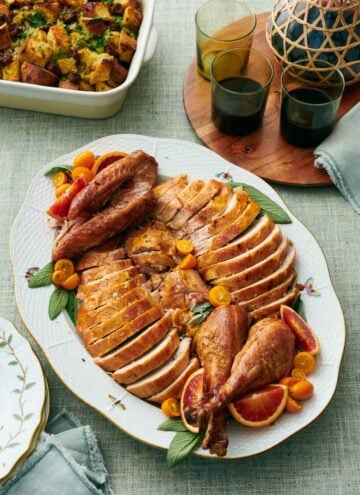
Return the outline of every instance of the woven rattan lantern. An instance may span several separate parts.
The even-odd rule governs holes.
[[[311,67],[313,61],[318,59],[326,61],[341,69],[347,85],[353,84],[360,81],[360,0],[276,0],[267,27],[267,39],[280,63],[284,66],[302,59],[308,59]]]

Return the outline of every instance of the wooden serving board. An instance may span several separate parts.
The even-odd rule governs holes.
[[[185,76],[184,85],[184,102],[186,113],[195,132],[203,143],[229,161],[246,169],[266,180],[289,185],[306,186],[323,186],[333,184],[327,173],[314,167],[313,149],[298,148],[288,144],[281,138],[279,125],[280,113],[280,83],[281,67],[276,61],[266,40],[265,31],[269,13],[264,13],[259,15],[253,42],[253,47],[263,52],[272,60],[275,71],[274,77],[270,90],[262,127],[247,136],[236,137],[223,134],[213,124],[211,118],[211,93],[210,82],[199,75],[195,58],[191,63]],[[360,99],[360,84],[348,87],[345,91],[338,114],[339,118],[354,106]]]

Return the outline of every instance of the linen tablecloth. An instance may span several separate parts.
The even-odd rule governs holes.
[[[317,495],[360,495],[360,425],[359,404],[360,366],[360,249],[360,223],[357,215],[334,187],[319,188],[275,187],[292,211],[309,229],[319,241],[328,263],[335,289],[342,305],[347,323],[347,343],[337,390],[332,403],[314,423],[281,445],[260,456],[240,461],[211,461],[192,457],[174,469],[167,468],[164,452],[139,443],[120,431],[70,393],[52,371],[36,345],[35,349],[40,357],[50,384],[52,417],[65,407],[79,417],[83,424],[90,424],[95,431],[109,471],[114,492],[120,495],[176,494]],[[37,171],[53,159],[102,136],[118,133],[137,133],[154,136],[178,138],[198,142],[183,110],[182,91],[184,73],[194,53],[194,13],[203,0],[157,0],[155,21],[160,33],[158,47],[152,62],[144,68],[129,94],[122,111],[114,117],[106,120],[92,121],[0,108],[0,314],[14,322],[21,332],[27,335],[16,308],[13,289],[13,279],[8,252],[8,241],[10,228],[32,178]],[[251,3],[258,12],[271,9],[271,0],[256,0]]]

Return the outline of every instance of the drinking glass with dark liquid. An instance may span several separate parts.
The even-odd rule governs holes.
[[[287,67],[283,72],[281,79],[282,95],[280,124],[282,137],[289,143],[298,147],[315,147],[325,139],[331,132],[335,124],[336,116],[345,85],[344,78],[340,70],[327,62],[319,60],[314,61],[311,66],[309,60],[301,60]]]
[[[269,59],[259,51],[253,49],[235,48],[220,52],[215,58],[211,67],[212,107],[212,119],[215,125],[220,131],[230,135],[240,136],[248,134],[260,127],[262,120],[271,82],[273,77],[273,67]]]

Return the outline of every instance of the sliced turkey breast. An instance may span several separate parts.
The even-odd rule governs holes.
[[[82,334],[85,344],[87,345],[107,335],[116,330],[152,307],[157,306],[152,296],[148,295],[140,300],[138,300],[122,309],[118,311],[116,315],[102,321],[89,329],[85,329]]]
[[[299,294],[299,286],[295,285],[289,292],[279,299],[255,310],[249,314],[250,317],[257,320],[267,317],[267,316],[279,313],[281,304],[290,306],[294,303],[297,298]]]
[[[97,309],[88,310],[85,305],[81,305],[78,310],[77,317],[77,330],[80,332],[87,330],[107,319],[111,318],[117,315],[120,310],[137,301],[145,298],[148,293],[143,287],[135,287],[122,295],[122,297],[113,299],[106,304]]]
[[[76,266],[76,271],[82,271],[90,268],[102,266],[122,259],[125,257],[125,250],[122,248],[118,248],[111,251],[101,253],[92,251],[92,252],[85,253],[77,263]]]
[[[290,249],[283,262],[279,267],[279,268],[269,275],[261,280],[242,289],[232,292],[232,301],[239,303],[253,299],[260,295],[269,291],[283,282],[294,272],[294,266],[296,254],[295,249]]]
[[[98,280],[106,276],[130,267],[134,265],[130,259],[123,259],[121,260],[115,261],[105,265],[97,267],[91,268],[83,272],[81,276],[81,284],[87,284],[90,282]]]
[[[106,336],[87,346],[88,350],[93,357],[103,356],[145,328],[161,318],[164,313],[163,309],[158,305],[156,305],[147,310],[145,310],[132,319],[128,321],[116,330]]]
[[[204,207],[218,192],[222,185],[219,181],[213,180],[208,180],[205,184],[201,190],[181,208],[167,225],[171,228],[177,230],[181,228],[187,220],[197,213],[200,209]]]
[[[234,241],[221,248],[207,252],[197,258],[198,262],[198,268],[201,269],[207,266],[223,262],[240,255],[251,249],[261,243],[271,232],[274,229],[275,225],[271,218],[267,215],[265,215],[254,221],[248,229]]]
[[[176,199],[183,189],[187,187],[188,181],[186,175],[180,175],[171,180],[170,186],[161,196],[157,198],[153,211],[153,215],[159,220],[162,220],[162,213],[165,212],[169,204],[175,199]],[[160,186],[155,186],[154,191],[159,187]],[[154,192],[155,196],[157,194]]]
[[[282,239],[282,234],[279,226],[276,226],[270,234],[259,244],[247,252],[240,255],[229,260],[212,265],[206,267],[199,271],[206,280],[212,280],[218,278],[223,277],[237,273],[245,269],[250,267],[264,259],[274,252],[280,244]]]
[[[90,282],[87,284],[81,284],[78,289],[77,298],[81,300],[94,295],[95,294],[105,290],[117,283],[118,284],[125,282],[135,277],[138,273],[135,267],[133,266],[126,269],[110,274],[109,274],[98,280]]]
[[[170,179],[162,182],[156,185],[153,189],[154,195],[157,201],[166,193],[172,188],[180,183],[185,184],[187,184],[187,176],[184,174],[177,176]]]
[[[200,243],[196,244],[195,253],[198,255],[210,250],[214,250],[222,247],[237,237],[248,228],[260,212],[260,206],[253,202],[251,200],[246,206],[243,212],[233,222],[226,226],[219,232],[211,237]]]
[[[270,290],[250,300],[240,303],[239,305],[247,310],[249,313],[263,306],[266,306],[284,296],[293,285],[296,279],[297,274],[293,271],[287,279],[277,286]]]
[[[204,186],[204,181],[200,180],[193,180],[174,197],[172,201],[167,204],[165,209],[161,213],[158,218],[166,223],[170,221],[182,207],[190,202],[201,190]]]
[[[191,339],[186,337],[181,342],[176,352],[169,361],[162,366],[151,373],[141,380],[134,383],[126,388],[127,390],[137,396],[143,398],[157,393],[174,382],[187,366],[189,362]]]
[[[95,362],[101,366],[105,371],[114,371],[124,366],[142,355],[158,343],[169,331],[172,325],[172,320],[171,313],[168,313],[149,327],[120,347],[118,347],[110,353],[100,358],[96,358]]]
[[[200,364],[198,358],[194,357],[190,361],[186,368],[182,372],[170,385],[156,394],[148,397],[148,401],[160,404],[168,398],[173,397],[171,398],[180,399],[182,391],[185,384],[190,375],[200,368]]]
[[[289,240],[284,238],[277,250],[264,260],[237,274],[226,277],[220,278],[215,281],[215,285],[221,285],[227,287],[231,292],[248,286],[266,277],[278,269],[278,268],[282,263],[286,255],[289,244]]]
[[[144,275],[138,274],[140,275],[136,275],[130,279],[123,282],[115,282],[111,284],[105,289],[96,291],[84,299],[83,304],[86,309],[95,309],[103,305],[116,298],[118,298],[132,289],[138,286],[146,286],[146,281]]]
[[[158,368],[172,356],[178,347],[180,342],[179,340],[178,331],[174,329],[170,331],[168,335],[154,348],[140,358],[125,366],[113,373],[112,376],[114,380],[121,384],[129,384],[134,382],[154,370]]]
[[[211,223],[213,219],[222,214],[226,208],[233,195],[229,186],[222,185],[221,189],[207,205],[203,208],[186,223],[182,228],[179,233],[181,238],[183,238],[200,229]]]

